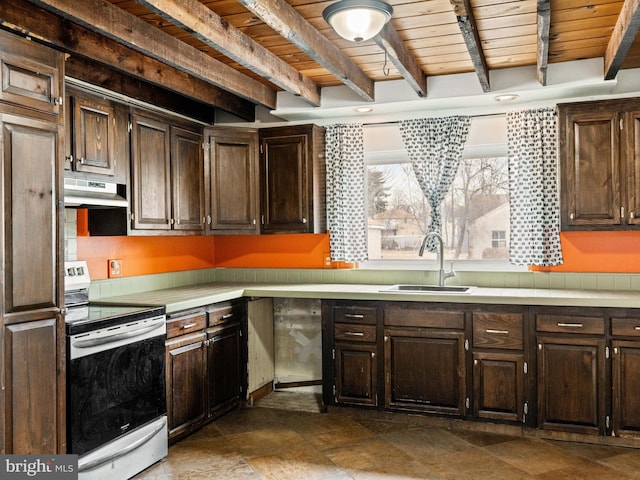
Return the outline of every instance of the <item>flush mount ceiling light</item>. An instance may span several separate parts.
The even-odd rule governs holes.
[[[500,94],[502,95],[498,95],[494,96],[494,100],[500,102],[507,102],[512,101],[518,98],[520,96],[516,94]]]
[[[371,107],[356,107],[354,110],[359,113],[368,113],[373,111],[373,108]]]
[[[341,0],[324,9],[323,13],[323,17],[328,24],[342,37],[350,41],[357,42],[361,42],[370,39],[379,33],[391,17],[393,10],[390,5],[380,0]]]

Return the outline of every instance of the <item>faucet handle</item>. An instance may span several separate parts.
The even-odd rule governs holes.
[[[454,270],[454,262],[450,262],[450,270],[447,272],[445,272],[445,278],[454,277],[455,277],[456,273]]]

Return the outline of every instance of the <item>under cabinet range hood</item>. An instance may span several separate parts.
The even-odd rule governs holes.
[[[119,192],[125,187],[114,183],[98,181],[68,178],[64,178],[64,201],[65,207],[76,208],[103,208],[124,207],[128,207],[128,202]]]

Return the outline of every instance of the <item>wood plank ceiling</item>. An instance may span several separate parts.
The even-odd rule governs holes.
[[[110,0],[57,0],[29,0],[30,2],[107,36],[171,66],[253,102],[273,107],[273,97],[260,91],[258,84],[273,92],[285,90],[300,96],[314,106],[320,103],[320,87],[346,84],[366,100],[373,100],[373,82],[405,78],[419,96],[428,96],[425,77],[470,72],[475,72],[484,92],[491,91],[489,71],[520,66],[536,66],[538,81],[545,85],[547,64],[599,57],[604,57],[603,78],[615,78],[619,69],[640,68],[640,0],[386,0],[394,9],[392,18],[381,34],[369,41],[356,44],[340,38],[322,19],[322,10],[337,0]],[[141,35],[152,35],[157,49],[125,31],[140,28],[135,22],[119,31],[114,26],[122,13],[137,17],[153,29]],[[187,45],[187,50],[168,55],[165,50],[176,48],[164,39],[169,36]],[[215,62],[204,61],[197,55],[185,56],[190,50],[202,52]],[[97,8],[95,15],[108,16],[109,22],[92,21],[90,14]],[[71,7],[81,3],[87,8]],[[155,34],[158,30],[169,35]]]

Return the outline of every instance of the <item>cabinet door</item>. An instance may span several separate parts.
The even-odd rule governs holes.
[[[417,410],[463,416],[465,412],[466,390],[465,386],[466,378],[464,340],[464,332],[460,331],[390,328],[385,330],[384,346],[385,354],[385,399],[387,407]]]
[[[168,124],[138,115],[132,115],[132,186],[133,196],[132,200],[133,217],[132,221],[134,229],[149,230],[170,230],[171,216],[170,157],[170,128]]]
[[[257,133],[253,131],[233,131],[217,128],[204,130],[208,146],[205,163],[207,183],[207,217],[208,231],[216,233],[257,233],[260,229],[257,221],[258,211],[258,174]]]
[[[509,421],[524,421],[524,362],[522,354],[504,353],[495,353],[475,352],[473,356],[473,413],[475,417]]]
[[[109,102],[85,99],[77,97],[73,99],[74,153],[72,167],[75,171],[111,175],[115,174],[115,157],[114,153],[115,143],[114,137],[115,133],[115,113]]]
[[[58,445],[59,439],[58,435],[59,419],[57,410],[59,404],[64,405],[64,399],[57,387],[57,363],[58,353],[57,320],[54,318],[11,325],[5,328],[4,382],[4,446],[3,453],[36,454],[51,454],[60,453]]]
[[[213,415],[220,411],[224,411],[236,405],[241,395],[241,368],[240,325],[235,323],[212,329],[208,331],[208,347],[207,351],[208,381],[209,415]]]
[[[61,127],[55,124],[0,113],[4,202],[3,209],[4,230],[3,281],[4,296],[3,313],[17,313],[43,308],[59,307],[58,272],[57,266],[60,237],[61,213],[58,213],[59,177]]]
[[[640,347],[640,342],[626,341],[612,341],[613,351],[613,406],[612,415],[614,435],[621,436],[627,434],[633,434],[637,436],[640,431],[640,389]]]
[[[206,349],[204,333],[174,339],[166,344],[166,368],[167,402],[169,433],[170,438],[189,432],[202,425],[206,417]]]
[[[336,374],[335,383],[336,387],[335,398],[336,402],[345,404],[368,405],[374,406],[378,405],[377,392],[377,372],[376,345],[363,343],[341,343],[335,343],[335,368]]]
[[[46,47],[12,34],[0,31],[0,101],[13,103],[21,106],[57,116],[61,114],[63,110],[62,94],[63,90],[62,59],[62,54]]]
[[[173,187],[173,229],[180,230],[202,231],[204,227],[204,183],[203,178],[204,174],[202,148],[202,135],[190,131],[172,127],[171,156]]]
[[[286,135],[284,131],[281,135],[261,134],[261,176],[262,208],[263,220],[262,231],[266,233],[299,232],[308,232],[310,224],[308,202],[309,189],[307,183],[308,179],[309,147],[310,137],[306,134],[292,134]]]
[[[561,119],[564,130],[561,130],[561,150],[563,188],[561,192],[563,201],[562,216],[563,227],[579,227],[586,228],[598,226],[616,226],[621,224],[620,159],[620,137],[619,115],[615,108],[609,110],[585,107],[585,112],[572,111]]]
[[[626,138],[625,145],[625,154],[627,171],[626,175],[627,179],[628,212],[626,216],[628,224],[632,225],[636,225],[640,224],[640,188],[640,109],[625,113]]]
[[[605,399],[606,385],[605,360],[604,356],[605,342],[603,338],[585,338],[577,335],[572,337],[538,336],[538,411],[540,428],[591,434],[604,434],[606,409]]]

